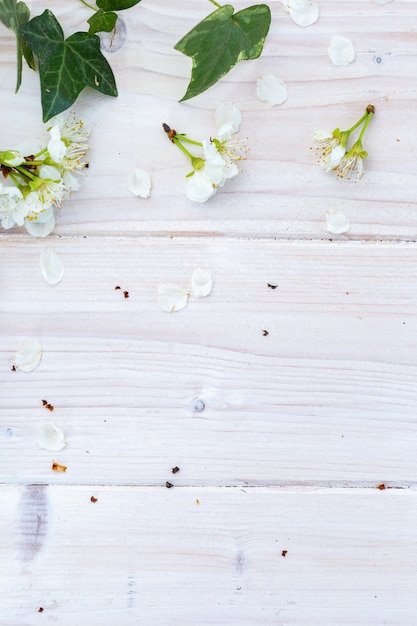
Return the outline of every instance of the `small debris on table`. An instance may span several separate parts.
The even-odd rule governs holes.
[[[43,406],[47,409],[52,412],[54,410],[54,406],[48,402],[49,401],[43,399],[42,402]]]
[[[277,285],[272,284],[268,283],[267,283],[267,285],[270,289],[274,290],[279,286]]]
[[[94,496],[93,495],[90,497],[90,501],[93,503],[95,503],[99,500]]]
[[[175,474],[180,471],[180,468],[177,466],[176,466],[171,469],[173,470],[171,470],[173,474]]]
[[[386,485],[383,483],[382,483],[377,486],[378,490],[384,490],[386,489]]]
[[[62,465],[54,461],[52,464],[52,470],[58,472],[66,472],[68,466]]]
[[[166,483],[166,488],[170,489],[170,487],[171,489],[174,485],[168,481]]]
[[[287,557],[286,556],[288,552],[288,550],[283,550],[281,554],[282,554],[283,557]]]
[[[269,331],[268,331],[264,329],[262,332],[263,334],[263,336],[267,336],[269,335]]]

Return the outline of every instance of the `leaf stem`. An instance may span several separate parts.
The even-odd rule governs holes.
[[[95,12],[97,11],[97,8],[94,7],[87,2],[85,1],[87,0],[80,0],[85,6],[89,8]]]
[[[218,8],[223,8],[222,5],[221,5],[214,0],[208,0]]]
[[[346,132],[350,134],[359,126],[362,124],[367,117],[368,116],[368,112],[366,111],[362,117],[349,129]]]

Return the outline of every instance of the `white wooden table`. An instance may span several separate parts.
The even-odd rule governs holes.
[[[186,88],[191,62],[173,50],[173,45],[213,8],[202,0],[146,0],[123,14],[129,34],[126,44],[109,58],[119,85],[118,99],[84,91],[75,110],[92,125],[88,170],[80,191],[62,206],[54,233],[46,239],[33,239],[19,229],[0,232],[0,359],[1,411],[0,622],[4,626],[60,625],[65,626],[144,626],[415,625],[417,621],[417,384],[417,290],[416,41],[417,5],[415,0],[396,0],[382,7],[369,0],[320,0],[320,21],[305,30],[295,25],[276,0],[271,0],[272,24],[262,58],[241,64],[209,91],[186,103],[178,103]],[[214,133],[214,109],[230,99],[243,111],[242,131],[251,149],[241,173],[205,205],[192,204],[184,195],[186,162],[162,132],[162,122],[195,136]],[[356,184],[335,179],[319,168],[310,149],[313,130],[352,124],[370,102],[377,108],[366,138],[366,176]],[[37,74],[25,70],[21,92],[14,96],[15,61],[12,34],[0,28],[0,69],[2,80],[2,146],[43,135]],[[158,284],[186,283],[197,264],[213,273],[214,288],[209,297],[190,301],[185,310],[170,315],[157,308]],[[284,80],[290,96],[283,105],[274,108],[256,99],[255,84],[260,75],[271,71]],[[10,369],[17,350],[29,339],[39,339],[45,352],[40,367],[28,374]],[[39,254],[51,246],[66,264],[63,282],[52,288],[40,275]],[[334,33],[353,40],[357,59],[347,67],[332,66],[326,50]],[[39,426],[51,420],[64,430],[68,446],[56,454],[39,448],[36,439]],[[58,1],[52,8],[70,32],[84,28],[89,11],[80,4]],[[130,172],[137,167],[149,171],[154,181],[150,200],[136,198],[126,189]],[[326,232],[325,212],[340,209],[352,223],[349,233],[337,237]],[[66,474],[51,471],[52,460],[67,465]],[[46,6],[38,0],[29,3],[34,16]],[[55,407],[51,415],[41,403],[44,398]],[[235,0],[236,9],[251,4]]]

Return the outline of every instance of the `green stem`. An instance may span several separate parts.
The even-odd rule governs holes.
[[[202,143],[200,142],[189,139],[184,135],[180,134],[175,135],[175,137],[176,138],[177,138],[181,141],[186,142],[190,144],[196,145],[200,147],[202,147]]]
[[[218,4],[215,0],[208,0],[218,8],[222,8],[222,5]]]
[[[89,8],[95,12],[97,11],[97,8],[94,7],[84,0],[80,0],[85,6]]]
[[[350,134],[359,126],[362,124],[369,114],[367,113],[369,112],[365,112],[363,116],[347,131],[345,132],[348,132]]]
[[[186,154],[191,161],[195,158],[194,157],[180,142],[175,135],[172,139],[172,140],[179,148],[182,151]]]
[[[373,116],[373,112],[369,112],[368,114],[367,112],[367,117],[365,122],[362,128],[359,136],[358,141],[361,142],[364,135],[371,119]]]
[[[30,172],[30,170],[23,168],[25,167],[16,167],[15,169],[19,174],[32,180],[36,179],[38,177]]]

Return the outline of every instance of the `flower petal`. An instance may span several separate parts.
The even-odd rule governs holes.
[[[188,198],[195,202],[201,203],[205,202],[216,193],[217,188],[216,188],[208,174],[203,171],[195,171],[191,177],[187,178],[186,189],[185,191]],[[213,165],[210,169],[211,174],[215,173],[217,175],[217,171]],[[223,169],[220,169],[220,179],[222,178],[221,174]]]
[[[217,128],[219,129],[225,124],[231,124],[233,131],[231,132],[237,132],[239,128],[242,121],[242,115],[240,111],[237,107],[233,102],[223,102],[217,107],[215,115],[216,123]]]
[[[191,283],[191,289],[193,296],[198,297],[203,297],[207,296],[211,293],[213,284],[212,279],[210,272],[204,271],[201,267],[197,267],[194,271],[192,276]]]
[[[350,228],[350,223],[345,216],[341,213],[337,211],[326,211],[326,217],[327,225],[326,229],[329,233],[336,234],[342,234],[348,232]]]
[[[36,339],[24,346],[21,350],[16,353],[15,364],[16,368],[21,370],[24,372],[30,372],[34,370],[39,364],[41,360],[42,356],[42,349],[40,344]]]
[[[28,233],[35,237],[45,237],[50,234],[53,230],[55,226],[55,220],[53,214],[46,222],[32,221],[25,218],[25,227]]]
[[[288,96],[286,87],[283,81],[274,75],[270,74],[265,76],[260,77],[257,82],[256,89],[258,97],[261,101],[264,101],[273,106],[281,104],[287,100]]]
[[[40,428],[38,432],[38,445],[43,449],[51,451],[58,451],[63,449],[66,444],[63,431],[52,423],[47,424],[43,424]]]
[[[337,35],[332,38],[330,46],[328,49],[328,52],[330,59],[334,65],[339,66],[345,66],[354,61],[355,57],[355,51],[352,42],[347,37]]]
[[[309,26],[317,22],[319,15],[319,10],[318,6],[314,3],[308,0],[296,0],[290,3],[289,8],[289,12],[290,16],[295,23],[299,26],[304,27]]]
[[[143,198],[150,198],[151,180],[150,175],[146,171],[139,169],[135,169],[132,173],[129,180],[128,188],[130,192],[136,196],[139,196]]]
[[[58,283],[62,280],[64,273],[64,267],[63,263],[57,254],[51,248],[47,248],[41,253],[40,258],[40,262],[42,274],[44,278],[49,284],[54,285]]]
[[[184,309],[188,301],[189,293],[184,289],[174,285],[167,284],[159,285],[158,292],[158,304],[161,309],[166,312],[175,312]]]

